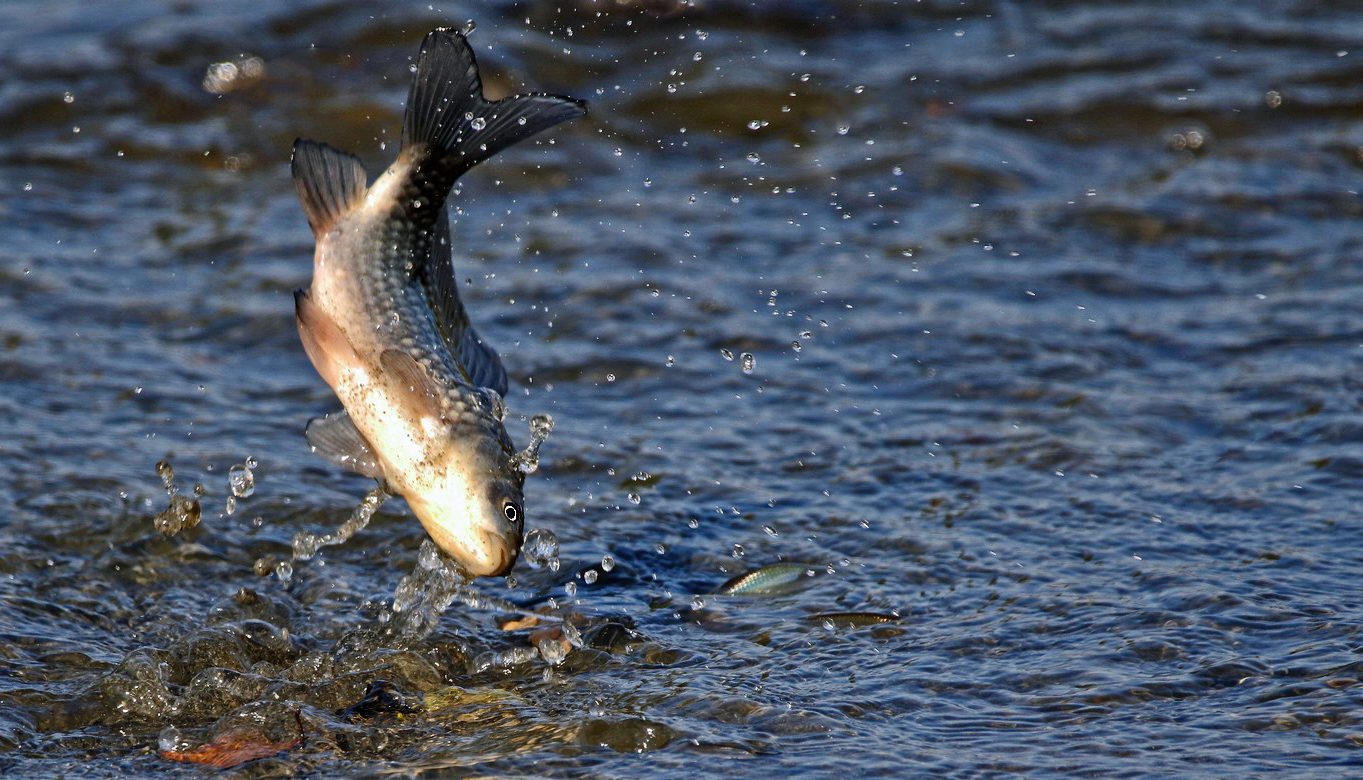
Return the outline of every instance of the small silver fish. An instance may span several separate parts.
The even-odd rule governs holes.
[[[780,562],[766,565],[733,577],[721,585],[715,592],[724,595],[751,596],[784,595],[795,591],[807,584],[810,579],[820,574],[820,567],[810,564],[794,562]]]
[[[314,367],[339,398],[345,410],[310,422],[305,433],[314,452],[343,467],[380,480],[388,490],[402,495],[433,540],[473,576],[495,576],[509,571],[519,554],[524,520],[522,489],[525,473],[502,421],[508,379],[497,353],[478,337],[458,296],[445,202],[457,178],[500,150],[559,123],[585,114],[585,103],[570,98],[534,93],[487,102],[471,47],[460,32],[438,29],[425,36],[408,98],[398,159],[370,187],[359,159],[324,144],[299,139],[294,145],[292,176],[317,243],[311,289],[295,293],[297,323],[303,345]]]

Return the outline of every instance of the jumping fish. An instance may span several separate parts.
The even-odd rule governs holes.
[[[473,576],[496,576],[509,571],[519,554],[524,520],[522,488],[525,474],[502,420],[508,378],[497,353],[477,335],[458,296],[445,202],[457,178],[502,149],[586,112],[583,101],[536,92],[487,102],[472,50],[462,33],[438,28],[424,38],[406,106],[399,157],[370,187],[359,159],[324,144],[300,139],[294,145],[291,174],[316,241],[312,286],[295,294],[297,324],[304,348],[314,367],[339,398],[345,410],[310,421],[305,434],[313,451],[342,467],[380,480],[387,490],[403,496],[434,542]]]

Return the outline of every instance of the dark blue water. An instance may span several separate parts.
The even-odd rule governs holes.
[[[232,775],[787,776],[1044,773],[1072,776],[1337,776],[1361,761],[1363,416],[1363,199],[1363,30],[1353,12],[1331,3],[695,3],[693,8],[535,2],[401,8],[362,2],[224,4],[146,0],[105,8],[60,0],[0,5],[0,773],[22,776],[191,776],[204,770],[159,754],[237,734],[282,748]],[[512,373],[508,428],[524,444],[528,416],[549,412],[557,424],[527,485],[528,524],[560,539],[560,569],[517,567],[514,586],[486,580],[479,590],[551,616],[542,627],[516,627],[506,610],[454,604],[427,637],[384,637],[395,589],[417,566],[423,533],[400,500],[387,503],[366,531],[278,579],[293,533],[339,526],[371,485],[309,454],[301,427],[336,403],[297,343],[291,291],[308,283],[312,241],[287,172],[291,142],[300,134],[359,152],[375,175],[393,158],[411,60],[428,28],[469,20],[490,93],[533,88],[588,98],[592,114],[480,167],[454,197],[456,261],[472,316]],[[733,575],[786,560],[820,573],[774,593],[715,595]],[[200,501],[200,525],[166,537],[153,521],[169,502],[154,464],[165,459],[181,496]],[[227,513],[230,468],[255,457],[255,489]],[[583,635],[562,659],[540,650],[557,617]],[[391,707],[353,710],[375,679],[391,683]]]

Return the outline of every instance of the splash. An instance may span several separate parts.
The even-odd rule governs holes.
[[[321,547],[342,544],[366,527],[375,513],[390,496],[382,485],[368,492],[346,522],[330,533],[319,535],[304,531],[299,532],[293,537],[292,544],[294,561],[305,561],[315,557]]]
[[[347,520],[332,532],[321,535],[299,530],[292,539],[292,559],[273,564],[269,557],[256,560],[255,567],[257,574],[263,575],[273,572],[285,586],[291,582],[294,569],[293,562],[312,560],[322,547],[343,544],[367,526],[376,512],[391,495],[380,485],[366,494]]]
[[[539,463],[539,450],[541,446],[548,437],[554,426],[554,422],[551,416],[547,414],[539,414],[530,418],[529,425],[531,439],[525,450],[512,456],[512,464],[523,474],[531,474],[537,470]]]
[[[180,494],[174,482],[174,471],[168,460],[160,460],[155,467],[158,475],[162,481],[169,500],[169,506],[153,518],[154,527],[168,537],[174,536],[182,530],[195,527],[199,524],[203,512],[197,497],[203,494],[202,486],[196,485],[194,491],[196,498],[190,498]]]

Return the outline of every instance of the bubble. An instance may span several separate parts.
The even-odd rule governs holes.
[[[608,572],[612,571],[615,566],[615,561],[611,555],[607,554],[602,557],[600,565],[603,571]]]
[[[550,531],[542,529],[533,529],[525,537],[522,549],[526,561],[533,568],[540,568],[546,566],[552,566],[557,561],[559,550],[559,543],[557,537]]]
[[[182,752],[186,750],[190,747],[190,743],[183,736],[178,728],[172,725],[165,728],[161,731],[158,737],[158,749],[163,753],[171,753]]]

